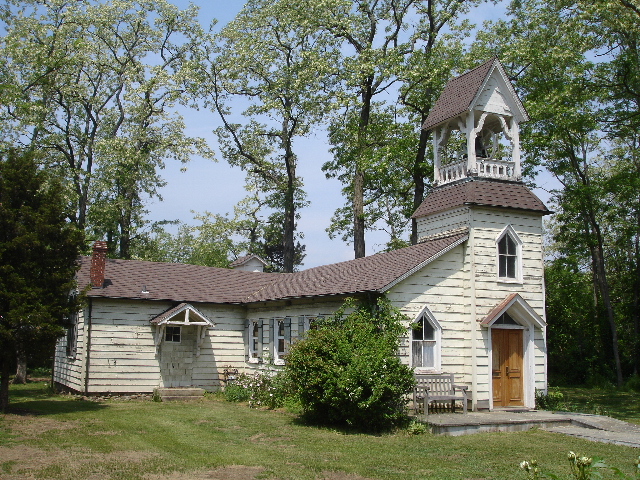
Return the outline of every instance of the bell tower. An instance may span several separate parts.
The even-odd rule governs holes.
[[[424,123],[423,129],[433,131],[434,169],[434,182],[437,187],[467,177],[481,177],[517,181],[521,180],[520,148],[519,141],[519,124],[529,119],[527,114],[500,62],[495,58],[450,81]]]
[[[535,404],[535,389],[546,389],[546,330],[544,300],[544,262],[542,217],[552,212],[522,182],[519,133],[519,124],[530,119],[498,59],[493,59],[449,81],[422,127],[433,132],[434,170],[434,186],[414,214],[420,242],[466,233],[466,243],[447,259],[452,263],[442,267],[442,281],[450,291],[451,303],[448,310],[440,312],[437,320],[444,326],[449,321],[471,347],[471,354],[463,369],[471,386],[474,409],[510,407],[532,408]],[[443,354],[442,364],[455,364],[456,358],[447,359]],[[457,346],[453,341],[449,347],[455,353]],[[516,359],[512,365],[505,359]]]

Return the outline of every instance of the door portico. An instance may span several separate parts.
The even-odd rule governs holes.
[[[544,330],[546,326],[545,322],[519,294],[515,293],[506,297],[504,301],[497,305],[481,323],[488,331],[489,379],[490,397],[491,401],[490,408],[520,407],[535,408],[535,361],[534,357],[536,330]]]

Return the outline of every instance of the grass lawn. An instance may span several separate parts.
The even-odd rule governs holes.
[[[564,395],[565,402],[577,411],[607,415],[617,419],[623,420],[631,423],[640,424],[640,393],[636,392],[626,392],[613,389],[602,389],[568,388],[563,387],[559,389]]]
[[[410,435],[403,431],[379,436],[348,433],[302,425],[288,412],[249,409],[246,405],[226,403],[213,395],[195,403],[157,403],[147,400],[109,400],[101,402],[85,401],[73,397],[49,395],[45,383],[31,383],[25,386],[12,387],[11,413],[0,415],[0,479],[137,479],[160,480],[320,479],[333,480],[394,479],[524,479],[526,474],[518,468],[519,461],[537,459],[545,471],[569,479],[566,455],[569,450],[602,458],[630,475],[639,453],[637,449],[590,442],[536,430],[518,433],[487,433],[458,437],[438,437],[427,434]]]

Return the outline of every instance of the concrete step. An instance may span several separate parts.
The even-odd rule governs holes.
[[[205,390],[201,388],[187,387],[177,387],[173,388],[157,388],[153,394],[159,396],[162,401],[183,401],[196,400],[200,399],[204,396]]]
[[[165,402],[174,401],[184,401],[184,402],[188,401],[199,400],[203,398],[202,396],[188,396],[182,395],[176,396],[172,396],[168,395],[170,396],[161,396],[161,401]]]

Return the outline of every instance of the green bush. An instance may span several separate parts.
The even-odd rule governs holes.
[[[234,383],[229,383],[225,388],[223,392],[225,400],[229,402],[244,402],[249,400],[251,394],[250,390],[240,383]]]
[[[541,390],[536,390],[535,395],[535,403],[537,409],[546,410],[568,410],[564,395],[557,387],[549,387],[546,394]]]
[[[275,373],[271,371],[266,371],[253,374],[241,374],[234,382],[227,385],[224,391],[224,396],[227,401],[232,402],[244,402],[248,401],[250,407],[264,407],[273,409],[282,407],[285,403],[291,392],[286,376],[282,373]]]
[[[637,374],[629,378],[625,384],[625,388],[627,391],[631,391],[640,392],[640,375],[637,375]]]
[[[403,315],[385,299],[380,299],[375,303],[356,304],[353,300],[348,300],[334,316],[318,322],[315,328],[309,331],[305,339],[294,344],[288,356],[285,371],[299,399],[306,417],[315,422],[353,427],[363,430],[382,430],[397,425],[406,418],[405,408],[406,396],[413,388],[414,382],[411,370],[400,362],[396,354],[399,346],[399,337],[405,331],[402,325]],[[353,313],[346,314],[347,309]]]

